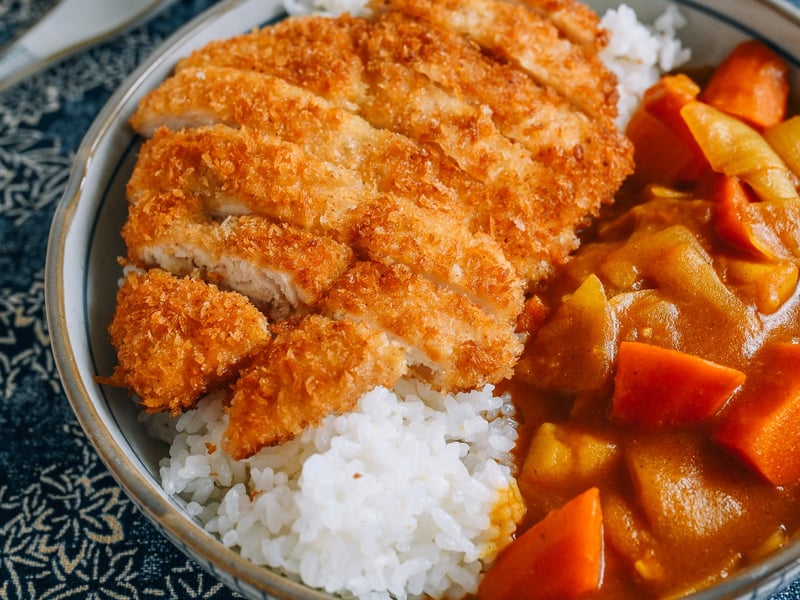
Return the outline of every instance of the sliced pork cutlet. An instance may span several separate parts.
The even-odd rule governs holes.
[[[509,377],[522,349],[522,343],[511,325],[498,321],[464,296],[439,286],[402,265],[385,265],[375,262],[359,262],[334,285],[320,304],[321,313],[335,319],[360,322],[387,333],[391,339],[399,341],[405,346],[411,374],[442,390],[449,391],[474,389]]]
[[[303,318],[293,318],[273,325],[275,339],[241,374],[233,387],[228,413],[229,423],[223,439],[224,450],[236,460],[251,456],[263,447],[277,445],[295,437],[307,428],[320,425],[326,416],[352,411],[362,395],[377,386],[392,388],[406,370],[405,351],[400,344],[390,341],[387,335],[363,323],[331,320],[319,315],[310,315]]]
[[[352,240],[353,247],[365,257],[388,266],[394,263],[405,265],[416,273],[467,297],[473,302],[497,317],[502,322],[513,323],[522,311],[524,299],[522,281],[493,239],[483,233],[473,233],[444,214],[421,208],[406,201],[385,197],[364,204],[355,211]]]
[[[588,5],[576,0],[510,0],[514,3],[525,6],[539,15],[550,20],[571,42],[598,50],[606,46],[608,42],[607,32],[600,28],[600,18]]]
[[[238,290],[246,294],[274,319],[282,318],[293,312],[310,310],[328,288],[348,267],[352,260],[352,251],[349,246],[333,239],[286,223],[275,223],[263,217],[244,215],[214,220],[208,211],[202,196],[180,188],[171,191],[140,194],[128,208],[128,217],[122,231],[130,262],[144,268],[159,266],[173,273],[183,275],[196,273],[226,288]]]
[[[500,133],[528,149],[536,160],[555,173],[566,174],[579,183],[574,204],[579,214],[609,201],[632,168],[632,145],[612,123],[590,118],[552,90],[538,85],[523,72],[512,65],[490,59],[474,44],[461,35],[438,28],[432,32],[432,25],[393,11],[380,16],[367,42],[370,56],[389,63],[400,64],[423,75],[449,93],[465,98],[473,105],[490,108],[492,118]]]
[[[534,283],[550,275],[553,265],[562,262],[579,243],[573,231],[599,210],[597,202],[582,197],[588,187],[576,176],[568,177],[535,160],[527,149],[503,136],[492,121],[490,109],[473,105],[458,97],[452,96],[419,73],[389,61],[365,59],[367,67],[359,60],[358,53],[366,50],[369,33],[361,19],[310,17],[285,21],[250,35],[258,41],[238,37],[225,43],[213,43],[182,61],[180,69],[207,65],[240,66],[275,75],[315,93],[335,90],[326,98],[333,102],[346,97],[349,103],[358,102],[361,114],[375,126],[395,130],[422,143],[432,143],[473,178],[484,184],[482,193],[461,196],[474,213],[477,226],[500,242],[506,255],[521,276]],[[322,72],[310,66],[326,60],[331,48],[337,48],[337,60],[348,65],[346,77],[340,78],[337,68]],[[315,79],[309,80],[308,72],[314,72]],[[345,52],[351,52],[353,57],[346,59]],[[331,42],[320,44],[320,38]]]
[[[317,16],[288,18],[258,30],[223,40],[213,41],[182,59],[176,64],[176,72],[189,68],[202,68],[208,66],[222,66],[270,73],[289,82],[303,81],[303,87],[336,104],[357,113],[362,99],[367,92],[368,83],[363,76],[364,67],[357,51],[358,40],[372,27],[366,19],[343,16],[336,18]]]
[[[342,108],[351,108],[376,127],[398,132],[414,139],[435,142],[465,171],[482,182],[508,171],[524,169],[530,158],[522,148],[518,148],[496,131],[489,114],[440,89],[425,78],[400,65],[362,57],[371,34],[372,24],[366,20],[345,16],[335,19],[313,16],[286,20],[251,34],[257,45],[242,37],[233,38],[222,45],[214,43],[178,63],[178,70],[191,66],[201,67],[207,64],[251,69],[271,74],[319,95]],[[332,50],[336,56],[335,62],[347,64],[347,68],[321,69],[317,66],[331,60]]]
[[[149,412],[169,411],[173,416],[192,407],[201,396],[230,382],[237,374],[240,367],[259,351],[269,346],[271,339],[267,318],[245,297],[235,292],[222,291],[212,284],[189,278],[179,278],[159,268],[145,272],[129,271],[118,292],[116,309],[109,330],[111,341],[117,351],[118,364],[112,376],[100,380],[104,383],[126,387],[138,395],[143,408]]]
[[[128,257],[131,262],[141,267],[159,266],[176,274],[196,274],[227,289],[237,290],[248,297],[273,319],[282,319],[293,313],[311,311],[330,285],[346,270],[353,256],[350,248],[328,237],[317,235],[284,223],[274,223],[261,217],[245,216],[229,217],[220,224],[212,222],[176,222],[176,212],[162,210],[162,206],[174,199],[163,195],[155,197],[144,209],[133,210],[123,229],[123,238],[129,246]]]
[[[178,190],[203,198],[205,211],[209,217],[218,218],[230,215],[255,213],[321,233],[345,228],[351,211],[374,192],[353,171],[316,158],[298,145],[249,128],[235,129],[222,124],[173,131],[162,127],[141,148],[138,160],[127,186],[128,203],[135,205],[141,195]]]
[[[149,137],[160,127],[168,127],[174,130],[218,123],[254,130],[293,142],[317,158],[356,171],[366,185],[374,186],[380,193],[406,197],[426,207],[459,215],[463,213],[462,196],[479,194],[477,183],[434,148],[388,130],[375,128],[361,117],[303,88],[271,75],[250,70],[207,65],[181,69],[146,96],[131,119],[131,124],[142,136]]]
[[[262,137],[251,129],[233,129],[223,124],[173,132],[161,128],[144,145],[128,186],[132,220],[139,218],[138,198],[163,193],[179,193],[202,198],[205,211],[215,218],[238,215],[264,216],[302,226],[352,246],[367,256],[386,261],[403,263],[419,273],[469,296],[505,320],[513,321],[521,310],[523,301],[522,282],[496,242],[486,235],[473,232],[449,213],[418,206],[409,200],[379,194],[365,186],[360,173],[318,160],[295,145]],[[259,266],[247,266],[243,245],[227,235],[223,246],[228,257],[236,248],[239,257],[234,266],[209,257],[209,250],[194,249],[193,262],[222,275],[226,284],[249,295],[253,287],[245,287],[248,280],[258,281]],[[221,232],[226,232],[240,221],[223,221]],[[257,234],[254,226],[248,226],[248,239]],[[256,252],[252,258],[259,264],[260,258]],[[292,307],[298,304],[291,298]]]
[[[595,48],[573,43],[548,19],[523,6],[499,0],[381,0],[375,4],[380,8],[390,8],[427,21],[467,36],[497,58],[517,65],[543,86],[552,87],[591,117],[613,121],[616,115],[617,90],[615,77],[603,66]]]
[[[613,125],[607,126],[589,117],[552,89],[538,85],[524,72],[511,64],[494,60],[482,53],[479,47],[462,35],[393,11],[380,15],[369,38],[369,55],[388,62],[398,63],[424,75],[449,93],[462,96],[474,105],[490,107],[494,121],[503,134],[524,146],[536,156],[540,153],[580,158],[582,163],[600,169],[623,161],[629,144]],[[613,172],[608,179],[613,182]]]

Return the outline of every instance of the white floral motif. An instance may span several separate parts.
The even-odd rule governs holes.
[[[17,388],[20,376],[24,373],[32,373],[48,383],[54,392],[60,391],[60,385],[51,352],[44,311],[44,292],[43,273],[39,272],[28,290],[24,292],[0,292],[0,398],[10,399]]]
[[[0,131],[0,213],[9,218],[14,226],[18,227],[41,210],[55,203],[63,192],[72,160],[71,156],[65,156],[63,151],[56,145],[41,145],[41,132],[29,130],[17,130],[12,137],[6,136]]]

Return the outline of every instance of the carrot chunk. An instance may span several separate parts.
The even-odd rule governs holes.
[[[745,376],[742,372],[693,355],[644,343],[625,341],[620,346],[612,400],[612,418],[619,423],[648,427],[683,426],[700,423],[714,414],[744,381]]]
[[[482,600],[569,600],[574,599],[599,588],[603,574],[603,526],[599,489],[592,487],[548,514],[503,550],[480,584],[478,595]]]
[[[764,219],[764,215],[753,203],[759,201],[752,191],[744,185],[738,177],[719,175],[714,178],[712,193],[715,209],[714,223],[717,233],[729,243],[758,257],[772,259],[787,253],[771,227]]]
[[[714,434],[714,439],[776,486],[789,485],[800,482],[800,344],[774,343],[766,347],[759,361],[761,365],[761,376],[743,389],[742,394],[724,417]]]
[[[703,154],[689,129],[680,114],[681,109],[690,102],[697,100],[701,88],[686,75],[682,74],[664,76],[646,91],[643,97],[642,104],[646,111],[656,117],[676,133],[692,151],[698,159],[708,168],[708,164],[703,160]]]
[[[740,43],[715,70],[706,87],[699,98],[724,112],[746,121],[759,130],[781,122],[786,116],[789,92],[788,73],[787,67],[781,57],[761,42],[756,40],[750,40]]]
[[[629,122],[626,134],[634,144],[636,170],[633,180],[642,182],[683,183],[695,182],[710,167],[706,158],[680,114],[681,108],[686,104],[697,99],[700,89],[691,79],[684,75],[669,75],[663,77],[646,92],[641,105]]]

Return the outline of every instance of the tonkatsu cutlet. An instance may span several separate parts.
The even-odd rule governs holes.
[[[382,8],[399,11],[464,35],[500,59],[515,64],[541,85],[552,88],[564,96],[573,104],[594,118],[614,120],[618,95],[615,78],[603,65],[594,47],[573,43],[559,31],[557,27],[539,12],[501,0],[375,0],[374,4]]]
[[[219,290],[215,285],[189,278],[180,278],[160,269],[144,272],[131,272],[127,274],[117,296],[116,310],[109,329],[111,340],[117,350],[118,364],[112,376],[102,382],[136,389],[143,408],[150,412],[168,411],[174,416],[193,406],[202,395],[211,392],[236,378],[241,365],[257,352],[269,345],[272,339],[267,318],[241,294]]]
[[[392,386],[401,377],[417,378],[442,391],[474,390],[512,376],[526,336],[543,317],[534,293],[579,244],[578,232],[607,204],[632,168],[632,146],[614,127],[617,97],[614,78],[597,57],[607,38],[593,12],[573,0],[374,0],[372,17],[297,17],[205,46],[178,62],[174,74],[142,100],[130,123],[146,140],[127,188],[129,215],[123,230],[130,263],[142,269],[157,267],[194,278],[161,283],[161,287],[208,286],[210,298],[234,289],[250,299],[242,315],[261,314],[270,331],[231,355],[233,365],[222,383],[207,374],[188,393],[177,386],[154,394],[147,379],[161,367],[127,357],[126,348],[141,348],[144,338],[130,328],[119,328],[128,312],[142,319],[162,319],[164,310],[147,295],[124,297],[118,306],[112,338],[120,353],[120,374],[111,380],[140,394],[147,409],[177,412],[193,407],[198,391],[226,385],[230,425],[224,445],[231,455],[239,459],[294,437],[329,414],[352,410],[361,394],[378,385]],[[217,346],[193,344],[200,363],[214,364]],[[228,335],[227,324],[219,324],[220,335]]]
[[[439,286],[399,264],[389,266],[370,261],[361,261],[341,277],[320,304],[320,311],[331,318],[365,323],[401,342],[407,350],[406,360],[413,374],[437,388],[447,390],[465,390],[478,388],[488,382],[497,382],[511,376],[514,365],[522,349],[522,341],[513,328],[489,315],[465,296]]]
[[[124,233],[130,261],[145,268],[151,256],[161,265],[168,255],[152,251],[156,236],[167,245],[184,236],[184,227],[192,227],[200,219],[208,230],[227,217],[229,225],[242,215],[260,216],[302,228],[313,239],[313,234],[320,236],[319,248],[307,253],[319,260],[322,247],[335,247],[334,240],[376,260],[399,262],[444,285],[451,286],[489,308],[505,321],[514,321],[524,300],[522,282],[496,242],[484,233],[472,232],[456,211],[438,211],[412,201],[411,195],[383,194],[364,181],[359,172],[317,158],[301,146],[249,128],[236,129],[221,124],[171,132],[160,129],[144,144],[129,183],[129,218]],[[149,238],[140,234],[150,222],[155,230],[164,202],[154,209],[146,198],[177,193],[176,203],[184,199],[186,208],[195,198],[203,201],[190,216],[176,208],[169,214],[167,235],[155,233]],[[306,306],[320,297],[321,289],[299,294]],[[312,265],[320,281],[331,283],[320,271],[323,262]],[[345,266],[346,253],[330,257]],[[197,239],[195,255],[208,245]]]
[[[363,19],[311,17],[289,20],[253,33],[210,44],[178,63],[178,74],[190,68],[203,79],[210,77],[205,68],[227,67],[278,78],[324,99],[328,104],[355,113],[381,130],[391,130],[421,145],[431,146],[462,171],[461,177],[474,180],[458,187],[478,188],[478,193],[458,194],[475,216],[477,226],[498,240],[522,277],[535,283],[552,272],[546,265],[558,264],[578,245],[573,233],[610,198],[631,167],[631,147],[609,119],[590,117],[554,88],[541,85],[513,63],[494,59],[459,33],[391,11],[372,22]],[[615,112],[616,95],[608,95],[608,111]],[[258,110],[238,110],[249,120]],[[153,105],[145,99],[145,113],[153,113]],[[199,106],[188,114],[203,114],[203,106]],[[221,82],[219,92],[224,95],[228,85]],[[137,124],[153,119],[138,117]]]
[[[330,320],[318,314],[281,321],[273,327],[274,341],[244,369],[233,386],[229,409],[229,423],[223,441],[225,451],[235,459],[246,458],[266,446],[271,446],[291,440],[309,427],[318,426],[327,415],[351,411],[361,396],[377,386],[392,388],[406,369],[404,349],[382,333],[358,322]]]

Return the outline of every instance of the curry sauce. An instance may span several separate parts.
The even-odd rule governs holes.
[[[800,202],[797,198],[798,173],[790,158],[782,167],[775,160],[763,169],[779,169],[784,182],[765,192],[749,173],[731,171],[731,159],[718,160],[720,154],[736,152],[736,142],[728,148],[704,149],[705,168],[680,172],[666,167],[663,178],[652,164],[645,183],[639,171],[623,190],[615,207],[609,208],[587,234],[581,248],[540,295],[548,317],[532,333],[514,380],[507,385],[517,405],[521,424],[518,448],[519,484],[528,509],[523,531],[588,488],[598,487],[602,504],[605,564],[601,584],[587,598],[675,598],[711,586],[784,545],[800,528],[800,483],[797,410],[800,394],[800,299],[798,288]],[[631,343],[659,347],[708,368],[742,375],[707,416],[680,421],[648,421],[647,406],[641,420],[629,423],[614,413],[615,393],[620,393],[620,346]],[[646,403],[670,402],[677,390],[695,384],[688,373],[647,389]],[[734,119],[699,96],[699,88],[682,104],[701,103],[681,112],[712,110],[714,119]],[[748,124],[746,134],[759,149],[770,127]],[[753,152],[754,145],[743,141],[740,152]],[[633,358],[633,370],[651,368]],[[696,398],[707,393],[703,386],[696,386]],[[739,440],[759,427],[750,441]]]

